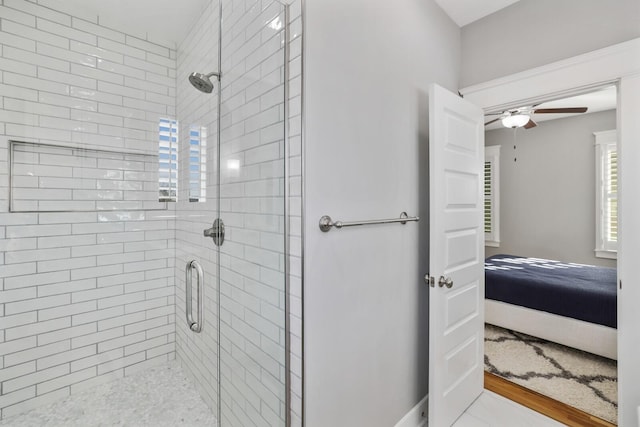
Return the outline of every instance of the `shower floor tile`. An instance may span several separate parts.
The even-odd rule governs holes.
[[[131,427],[162,426],[207,427],[216,425],[215,417],[199,395],[193,383],[184,374],[181,367],[174,361],[95,387],[51,404],[0,421],[0,426],[23,427],[91,427],[124,426]]]

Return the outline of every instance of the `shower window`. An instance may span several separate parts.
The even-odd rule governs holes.
[[[176,120],[166,119],[160,119],[159,126],[159,137],[158,154],[159,160],[158,169],[159,201],[164,202],[173,202],[177,201],[178,145],[178,124]]]
[[[202,202],[206,201],[206,189],[207,181],[206,177],[207,171],[206,166],[207,156],[206,152],[207,146],[207,131],[206,127],[192,125],[190,129],[189,136],[189,202]]]

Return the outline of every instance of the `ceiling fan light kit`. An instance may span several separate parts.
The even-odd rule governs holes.
[[[530,116],[527,114],[511,114],[501,119],[503,126],[507,128],[516,128],[525,126],[530,120]]]
[[[502,125],[507,128],[518,128],[523,127],[526,129],[530,129],[537,126],[537,123],[530,117],[535,114],[560,114],[585,113],[589,109],[586,107],[574,107],[568,108],[564,107],[560,108],[534,108],[538,106],[536,105],[529,107],[523,107],[516,109],[492,113],[488,113],[487,116],[495,115],[499,115],[501,116],[485,123],[486,126],[498,121],[501,121]]]

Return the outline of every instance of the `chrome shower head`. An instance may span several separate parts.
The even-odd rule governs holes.
[[[219,73],[213,72],[205,75],[205,74],[195,72],[189,75],[189,81],[194,87],[202,92],[207,93],[211,93],[214,86],[212,81],[211,83],[210,77],[213,76],[219,77]]]

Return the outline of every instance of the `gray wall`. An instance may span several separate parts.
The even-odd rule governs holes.
[[[428,197],[427,181],[420,174],[427,171],[428,83],[437,82],[454,92],[457,88],[459,68],[459,29],[432,0],[307,0],[305,14],[305,218],[304,348],[305,360],[305,414],[307,427],[346,426],[393,427],[428,391],[428,289],[421,280],[428,268],[427,211],[420,212]],[[405,210],[411,215],[421,214],[421,223],[350,228],[321,233],[316,222],[325,213],[340,221],[396,217]]]
[[[522,0],[506,8],[462,28],[461,34],[462,46],[462,65],[460,86],[464,87],[550,63],[618,43],[640,37],[640,0],[617,0],[613,1],[591,0]]]
[[[501,243],[499,248],[486,247],[486,256],[503,253],[615,267],[616,261],[594,257],[595,239],[595,138],[592,132],[616,129],[616,110],[611,110],[563,119],[541,122],[538,127],[528,130],[518,129],[516,135],[516,147],[514,151],[514,130],[505,128],[486,132],[485,145],[502,145],[500,156],[500,232]]]

